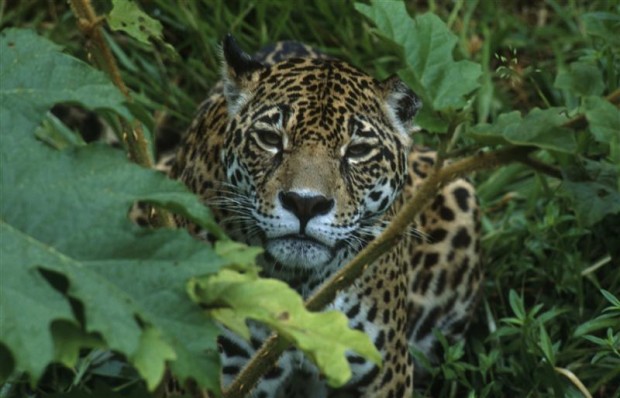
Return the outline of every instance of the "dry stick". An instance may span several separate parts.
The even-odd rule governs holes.
[[[425,182],[420,185],[414,197],[406,203],[379,237],[372,241],[350,262],[331,277],[310,297],[306,301],[305,305],[308,310],[317,311],[321,309],[332,301],[338,291],[347,287],[364,272],[368,265],[385,253],[400,240],[403,231],[434,197],[440,187],[461,176],[477,171],[496,167],[516,161],[522,161],[527,158],[529,154],[538,148],[520,146],[518,147],[509,147],[490,152],[477,154],[448,165],[430,175]],[[259,380],[275,363],[280,355],[290,344],[274,332],[264,343],[223,393],[224,398],[244,398]],[[582,128],[588,122],[583,114],[565,122],[564,127],[575,128]],[[620,88],[605,98],[616,105],[620,102]]]
[[[97,15],[91,4],[91,0],[71,0],[71,8],[78,21],[78,27],[86,37],[90,37],[96,45],[103,60],[103,67],[111,77],[113,82],[119,89],[129,103],[133,102],[131,95],[121,76],[119,68],[113,55],[103,36],[100,25],[104,18]],[[123,138],[127,144],[130,157],[133,161],[146,168],[153,168],[153,163],[148,148],[148,144],[143,132],[141,124],[137,121],[133,123],[133,129],[126,123],[121,121],[123,132]],[[154,222],[160,226],[167,227],[175,227],[175,224],[170,214],[162,209],[158,209],[157,214],[158,218],[152,218]]]

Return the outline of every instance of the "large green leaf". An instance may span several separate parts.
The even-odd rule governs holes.
[[[585,114],[589,125],[590,130],[597,141],[609,144],[615,143],[617,145],[620,140],[620,109],[608,101],[600,97],[586,97],[584,101]]]
[[[579,18],[583,24],[583,28],[585,33],[599,40],[609,46],[617,49],[620,45],[620,39],[617,34],[617,28],[620,23],[620,17],[617,12],[611,12],[595,11],[579,15]]]
[[[467,95],[479,87],[478,79],[481,75],[481,68],[479,64],[464,60],[460,61],[455,61],[452,54],[457,38],[439,17],[430,13],[419,15],[412,19],[408,14],[403,1],[373,1],[371,5],[357,3],[355,6],[357,10],[373,21],[382,35],[398,44],[403,48],[405,60],[407,67],[398,73],[423,99],[425,106],[437,110],[458,109],[466,105]]]
[[[1,45],[0,70],[0,103],[3,109],[20,115],[31,116],[29,126],[38,125],[40,121],[39,115],[58,102],[87,102],[89,107],[114,109],[118,113],[127,117],[131,116],[123,105],[124,98],[117,88],[112,85],[104,74],[94,70],[82,61],[60,54],[61,48],[55,44],[37,36],[32,30],[5,29],[0,34]],[[3,117],[3,124],[9,121]]]
[[[129,117],[120,94],[103,75],[81,62],[61,53],[54,44],[26,30],[9,29],[2,32],[0,40],[0,128],[1,192],[0,217],[2,272],[0,328],[1,362],[14,365],[2,372],[25,371],[36,382],[48,364],[57,361],[67,364],[73,360],[78,346],[98,345],[92,334],[96,332],[106,346],[126,355],[153,389],[161,378],[164,363],[169,362],[172,370],[180,379],[193,378],[201,385],[215,391],[219,390],[218,359],[216,342],[217,328],[186,295],[186,283],[191,277],[215,272],[230,261],[221,258],[208,246],[194,239],[184,230],[141,230],[127,219],[127,211],[135,201],[146,200],[176,210],[219,233],[207,209],[178,182],[168,180],[159,173],[129,163],[123,154],[111,148],[95,145],[56,150],[35,139],[35,130],[55,102],[75,102],[90,108],[107,108]],[[65,328],[76,325],[71,331],[76,337],[70,341],[58,331],[59,323]],[[70,305],[69,298],[80,305]]]
[[[602,94],[605,88],[601,70],[595,64],[584,62],[571,63],[568,68],[564,68],[559,71],[554,84],[556,88],[567,90],[576,94],[583,96],[594,95],[598,95]]]
[[[346,315],[336,311],[329,311],[318,313],[308,312],[305,308],[301,297],[284,282],[273,279],[260,279],[249,273],[240,273],[230,270],[223,270],[216,275],[210,277],[196,278],[190,282],[189,291],[196,299],[210,308],[211,315],[242,336],[249,338],[249,331],[244,323],[246,319],[253,319],[267,324],[302,350],[312,359],[326,376],[329,384],[336,387],[344,385],[351,378],[351,371],[345,355],[345,351],[352,350],[380,365],[381,358],[379,353],[365,333],[348,328]]]
[[[582,159],[583,164],[576,164],[564,169],[565,179],[562,186],[572,200],[577,217],[582,224],[586,226],[590,226],[613,214],[620,214],[620,195],[618,183],[618,175],[620,171],[620,166],[602,162],[598,162]]]
[[[547,149],[571,153],[575,152],[577,146],[573,131],[568,128],[562,126],[568,121],[563,108],[551,108],[543,110],[535,108],[523,118],[519,112],[515,111],[500,115],[495,123],[491,124],[484,123],[473,127],[470,131],[470,135],[485,144],[497,144],[510,143],[515,145],[534,146]]]

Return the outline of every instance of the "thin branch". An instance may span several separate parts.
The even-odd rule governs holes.
[[[532,157],[526,157],[523,159],[521,159],[518,161],[532,168],[537,171],[555,178],[558,179],[562,179],[562,173],[556,168],[539,160]]]
[[[582,393],[585,398],[592,398],[592,396],[588,390],[578,377],[571,371],[569,369],[557,367],[553,367],[555,371],[569,379],[572,384]]]
[[[122,79],[120,71],[111,50],[107,44],[104,37],[100,26],[104,18],[97,15],[91,3],[91,0],[70,0],[71,8],[78,21],[78,26],[84,35],[92,39],[96,46],[102,61],[102,67],[110,76],[113,82],[119,89],[129,103],[134,102],[129,90]],[[136,120],[131,127],[125,121],[121,119],[121,124],[123,132],[123,140],[126,142],[130,157],[135,162],[146,168],[153,168],[153,164],[148,147],[148,143],[146,139],[141,124]],[[170,213],[159,208],[157,212],[157,217],[152,217],[152,220],[160,226],[167,227],[176,227]]]
[[[84,35],[91,38],[95,44],[101,56],[104,70],[109,74],[113,82],[119,89],[126,98],[129,103],[133,102],[131,95],[121,76],[120,71],[111,50],[105,41],[100,25],[104,18],[97,15],[93,8],[90,0],[71,0],[72,9],[78,20],[78,26]],[[144,136],[141,125],[136,122],[131,130],[123,133],[123,138],[127,143],[131,158],[137,163],[148,168],[153,168],[153,162],[149,154],[147,141]]]
[[[435,196],[439,189],[444,185],[457,178],[476,171],[493,168],[529,158],[530,154],[537,149],[536,147],[512,146],[490,152],[477,154],[455,162],[435,171],[421,184],[413,198],[405,204],[382,234],[366,246],[355,258],[322,284],[314,294],[306,300],[306,309],[313,311],[319,311],[333,300],[337,292],[351,285],[364,271],[370,264],[393,247],[400,239],[404,230]],[[290,344],[274,332],[253,356],[229,386],[223,393],[224,398],[242,398],[248,394],[263,374],[273,367],[278,358]],[[566,122],[563,126],[574,129],[582,128],[588,124],[585,115],[580,115]],[[617,106],[620,101],[620,88],[605,98]]]
[[[366,246],[353,260],[335,274],[328,282],[321,286],[306,302],[306,306],[309,310],[318,311],[334,299],[336,292],[349,286],[356,278],[360,276],[367,266],[376,260],[395,245],[403,237],[402,233],[416,216],[432,201],[441,187],[455,179],[479,170],[491,169],[523,158],[536,149],[532,147],[509,147],[500,150],[478,154],[448,165],[430,175],[424,183],[419,186],[414,197],[402,207],[394,219],[379,237]]]

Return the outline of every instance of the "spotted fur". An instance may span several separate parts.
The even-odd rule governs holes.
[[[411,145],[412,120],[421,105],[417,96],[396,77],[380,82],[344,62],[327,58],[297,43],[287,42],[260,53],[254,58],[239,50],[230,36],[224,41],[224,77],[197,112],[171,171],[210,206],[231,237],[267,250],[259,260],[265,275],[286,281],[306,297],[381,232],[404,203],[409,200],[434,167],[435,153]],[[477,299],[480,282],[478,207],[473,187],[464,180],[458,180],[444,187],[431,205],[422,212],[400,243],[367,268],[363,277],[339,293],[330,306],[346,314],[352,327],[364,331],[384,356],[381,369],[353,354],[348,357],[354,376],[343,389],[357,397],[410,397],[414,383],[414,363],[409,349],[410,343],[435,361],[438,344],[433,332],[436,328],[453,341],[462,337]],[[251,393],[253,397],[325,397],[331,393],[315,367],[296,350],[288,350]],[[270,332],[259,324],[251,324],[252,339],[248,342],[226,331],[221,338],[224,386],[230,382]],[[195,233],[201,233],[194,224],[178,221]]]

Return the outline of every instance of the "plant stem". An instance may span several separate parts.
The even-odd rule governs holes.
[[[541,173],[548,175],[557,179],[562,179],[562,173],[556,168],[537,159],[530,157],[526,157],[523,159],[518,160],[524,164]]]
[[[78,21],[78,27],[86,37],[91,38],[99,52],[102,62],[101,66],[110,76],[113,82],[125,97],[128,103],[134,102],[129,90],[122,79],[120,71],[110,48],[107,44],[100,27],[103,17],[97,15],[91,3],[91,0],[70,0],[71,8]],[[123,132],[122,137],[126,143],[130,157],[133,161],[146,168],[153,168],[153,164],[148,147],[148,143],[145,137],[141,124],[136,120],[131,125],[121,119],[121,124]],[[160,226],[167,227],[175,227],[175,223],[170,213],[159,208],[157,212],[157,217],[150,218]]]
[[[97,15],[93,8],[90,0],[71,0],[72,9],[78,20],[78,26],[85,36],[90,37],[93,41],[98,49],[103,61],[103,69],[110,75],[113,82],[119,89],[126,98],[129,103],[133,102],[130,92],[122,79],[119,68],[113,55],[103,36],[100,26],[103,19]],[[137,163],[145,167],[152,168],[153,164],[152,160],[149,154],[147,141],[144,136],[141,125],[138,122],[134,123],[132,131],[125,130],[123,137],[127,144],[131,158]]]

